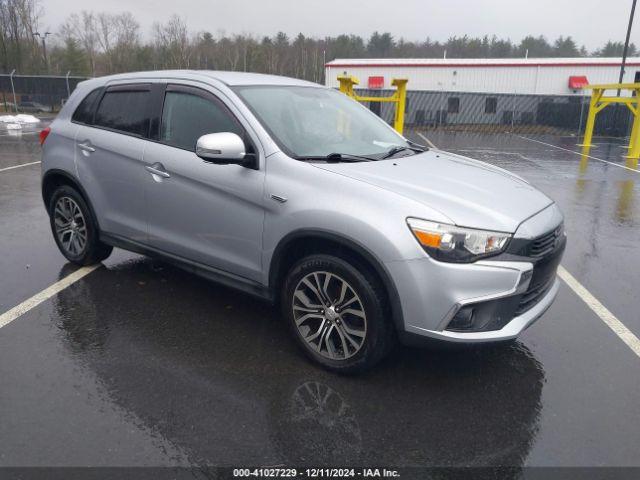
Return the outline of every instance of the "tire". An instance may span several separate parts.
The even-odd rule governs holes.
[[[369,369],[378,363],[389,351],[393,345],[395,337],[384,290],[371,272],[354,262],[333,256],[317,254],[306,257],[297,262],[287,274],[282,291],[281,306],[285,318],[297,342],[308,356],[317,363],[330,370],[343,373],[358,373]]]
[[[57,188],[52,195],[48,207],[51,228],[56,243],[60,251],[70,262],[83,266],[98,263],[105,259],[111,254],[113,247],[102,243],[99,239],[99,233],[96,220],[81,194],[71,186],[64,185]]]

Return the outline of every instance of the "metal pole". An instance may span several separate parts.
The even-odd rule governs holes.
[[[43,32],[45,33],[41,34],[38,32],[34,32],[33,35],[35,37],[39,37],[41,40],[43,52],[43,58],[44,60],[46,73],[48,73],[49,69],[47,53],[46,48],[46,38],[47,36],[53,34],[50,32]]]
[[[632,27],[636,4],[636,0],[632,0],[632,6],[629,18],[628,26],[626,36],[623,52],[622,60],[619,78],[619,82],[617,83],[622,83],[624,74],[630,36],[631,31]],[[617,96],[619,97],[621,92],[619,88],[617,91]]]
[[[67,100],[70,96],[70,94],[69,79],[70,71],[68,71],[65,77],[66,81],[66,86],[68,95]]]
[[[45,67],[47,73],[49,72],[48,57],[47,58],[46,43],[46,34],[42,36],[43,56],[44,57]]]
[[[17,104],[15,89],[13,80],[13,76],[15,72],[15,70],[14,68],[10,74],[10,81],[12,90],[14,105],[15,112],[18,113],[18,109]]]
[[[585,95],[581,94],[581,102],[580,115],[578,128],[577,135],[579,136],[581,132],[582,128],[583,118],[585,99]]]

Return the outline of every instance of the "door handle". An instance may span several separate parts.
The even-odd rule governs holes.
[[[88,143],[78,143],[77,145],[79,149],[83,150],[85,152],[90,153],[95,152],[95,148],[93,147]]]
[[[170,178],[170,175],[164,168],[161,163],[156,163],[150,166],[145,166],[145,169],[151,173],[160,177],[165,178]]]

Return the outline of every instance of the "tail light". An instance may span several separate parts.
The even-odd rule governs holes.
[[[48,127],[44,129],[39,133],[39,141],[41,146],[43,145],[46,139],[51,131],[50,127]]]

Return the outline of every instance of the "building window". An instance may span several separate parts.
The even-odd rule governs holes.
[[[487,97],[485,100],[485,114],[495,114],[497,110],[497,98],[495,97]]]
[[[460,98],[458,97],[452,97],[448,98],[448,104],[447,113],[459,113],[460,103]]]

